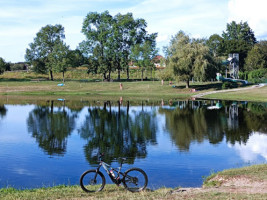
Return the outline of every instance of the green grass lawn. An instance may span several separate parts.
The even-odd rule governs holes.
[[[0,94],[5,95],[27,95],[42,96],[53,95],[64,96],[71,95],[75,96],[79,95],[90,96],[119,96],[137,98],[143,98],[152,97],[165,99],[174,98],[183,98],[183,99],[191,97],[192,94],[191,89],[186,89],[184,83],[178,83],[170,86],[167,82],[162,86],[160,81],[140,81],[122,82],[123,88],[121,91],[119,85],[120,82],[99,82],[71,81],[67,81],[64,86],[58,86],[58,84],[63,82],[55,81],[44,81],[36,82],[24,81],[20,82],[16,81],[0,81]],[[206,89],[213,90],[213,88],[207,82],[202,84],[196,84],[191,86],[193,87],[204,88],[203,91],[208,90]]]
[[[232,91],[227,92],[214,94],[206,95],[203,98],[223,99],[227,100],[231,100],[250,101],[256,101],[267,102],[267,86],[263,86],[265,87],[250,89],[251,90],[246,90],[231,92]]]
[[[166,80],[162,86],[160,81],[140,81],[140,75],[136,75],[132,72],[132,77],[128,82],[125,78],[125,73],[121,73],[123,78],[120,82],[118,82],[114,79],[114,82],[103,82],[100,75],[88,75],[85,70],[76,70],[66,73],[66,81],[64,86],[56,86],[63,81],[61,81],[61,74],[54,73],[55,81],[49,81],[47,75],[40,75],[29,72],[11,72],[0,75],[0,95],[27,96],[33,98],[41,98],[45,99],[60,98],[76,99],[82,96],[83,98],[90,99],[106,99],[124,97],[132,100],[157,99],[169,100],[172,99],[190,99],[193,95],[210,91],[216,91],[221,90],[222,82],[190,82],[190,89],[185,89],[185,83],[181,82],[174,82],[171,86]],[[267,100],[267,86],[260,88],[256,88],[252,90],[247,90],[231,92],[219,93],[207,95],[202,98],[207,98],[231,100],[259,101],[266,102]],[[123,90],[120,90],[119,83],[122,83],[123,85]],[[196,90],[196,92],[191,92],[192,88]],[[114,78],[115,78],[117,74],[113,74]]]

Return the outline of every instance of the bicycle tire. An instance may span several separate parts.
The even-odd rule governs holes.
[[[128,190],[132,192],[139,192],[145,190],[145,189],[147,186],[148,182],[148,178],[146,174],[142,169],[138,168],[131,168],[125,172],[122,180],[124,187]]]
[[[104,188],[106,181],[104,176],[100,171],[96,172],[96,170],[88,170],[83,173],[80,178],[80,185],[82,189],[86,192],[98,192],[102,190]],[[95,175],[96,175],[96,179],[95,180]],[[96,174],[97,173],[97,176]]]

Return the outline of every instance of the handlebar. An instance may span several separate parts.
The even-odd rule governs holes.
[[[101,161],[102,161],[102,157],[104,156],[104,153],[99,152],[98,155],[98,160]],[[121,160],[121,164],[122,166],[123,162],[127,160],[127,158],[123,157],[119,157],[118,160]]]

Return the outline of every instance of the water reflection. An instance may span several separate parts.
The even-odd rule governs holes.
[[[64,105],[62,109],[61,107],[54,108],[54,102],[51,100],[50,107],[46,106],[36,106],[29,114],[27,121],[28,128],[28,132],[34,137],[39,145],[39,147],[43,149],[48,155],[62,155],[66,152],[67,142],[67,138],[75,128],[75,119],[77,116],[76,112],[72,113],[67,111]]]
[[[143,101],[140,107],[131,107],[129,101],[126,101],[126,106],[123,106],[122,98],[116,102],[105,101],[102,106],[89,106],[88,111],[81,126],[77,128],[80,137],[86,141],[84,148],[84,153],[86,158],[90,164],[96,163],[96,152],[106,152],[106,161],[110,162],[116,158],[125,156],[131,158],[127,161],[132,164],[136,158],[147,156],[147,144],[157,145],[157,114],[162,114],[166,131],[180,151],[190,151],[190,145],[194,142],[201,143],[206,139],[212,144],[218,144],[225,138],[228,143],[233,144],[246,144],[250,136],[254,131],[258,131],[262,133],[267,133],[267,107],[265,103],[229,102],[201,101],[171,101],[171,106],[163,106],[162,102],[158,103],[162,106],[152,107],[149,111],[145,111]],[[63,105],[55,107],[53,101],[49,101],[47,105],[37,106],[30,112],[27,120],[28,128],[28,132],[34,137],[41,148],[49,155],[62,155],[66,152],[67,138],[75,128],[76,120],[83,107],[76,103],[70,102],[71,104],[63,102]],[[3,106],[1,113],[5,113],[6,111]]]
[[[128,157],[127,163],[133,163],[135,158],[142,157],[146,157],[147,153],[146,148],[147,144],[156,144],[156,136],[157,128],[155,116],[149,112],[141,111],[129,114],[129,101],[127,104],[127,108],[122,110],[120,106],[121,102],[118,102],[118,107],[111,108],[110,102],[105,102],[104,107],[92,107],[88,108],[88,113],[84,122],[79,131],[81,138],[87,140],[87,144],[85,145],[84,150],[87,159],[90,164],[96,163],[97,160],[95,156],[96,152],[105,152],[105,162],[111,162],[114,158],[123,157]]]
[[[170,134],[172,139],[181,151],[189,151],[191,142],[196,142],[201,143],[204,139],[208,139],[211,144],[216,144],[222,141],[225,136],[226,140],[232,144],[239,143],[246,143],[252,131],[260,131],[266,133],[267,123],[267,108],[266,104],[244,103],[237,104],[237,103],[224,102],[224,104],[216,107],[208,105],[206,101],[186,101],[182,102],[177,102],[174,109],[165,108],[163,107],[159,109],[159,113],[166,115],[166,129]],[[206,109],[209,107],[213,107],[215,109]]]
[[[0,118],[2,118],[6,115],[7,111],[7,110],[5,106],[6,105],[0,105]]]
[[[228,147],[233,148],[239,153],[239,154],[243,161],[247,163],[255,163],[259,162],[263,157],[266,162],[267,160],[267,135],[259,132],[256,132],[251,135],[247,143],[245,144],[231,145]]]
[[[37,187],[46,184],[78,184],[78,178],[84,169],[91,168],[96,162],[95,154],[99,151],[106,152],[106,162],[116,162],[116,158],[124,156],[130,158],[126,166],[133,163],[147,172],[152,187],[158,187],[162,186],[173,187],[181,186],[185,187],[200,186],[202,182],[202,176],[208,176],[211,170],[217,171],[242,165],[246,162],[257,163],[267,162],[266,140],[267,136],[267,103],[216,101],[178,101],[174,100],[164,101],[152,101],[134,102],[120,98],[115,101],[38,101],[38,103],[24,104],[15,103],[11,105],[10,101],[0,103],[0,144],[1,148],[0,155],[0,182],[0,187],[6,187],[6,182],[17,187]]]

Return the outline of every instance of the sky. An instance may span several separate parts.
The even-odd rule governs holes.
[[[221,35],[226,29],[226,25],[232,21],[239,23],[242,21],[248,23],[258,40],[267,39],[267,12],[265,12],[267,5],[267,0],[182,0],[85,0],[0,0],[0,56],[7,62],[21,62],[25,60],[24,57],[26,50],[35,37],[37,32],[43,27],[49,24],[53,25],[60,24],[65,28],[66,43],[72,49],[76,49],[79,43],[84,40],[84,36],[81,32],[82,24],[84,19],[89,12],[103,12],[108,10],[111,15],[132,13],[135,19],[142,18],[146,20],[147,24],[147,31],[150,33],[158,33],[157,45],[162,55],[162,47],[168,45],[171,38],[173,36],[181,30],[192,37],[197,38],[207,38],[211,35],[216,33]]]

